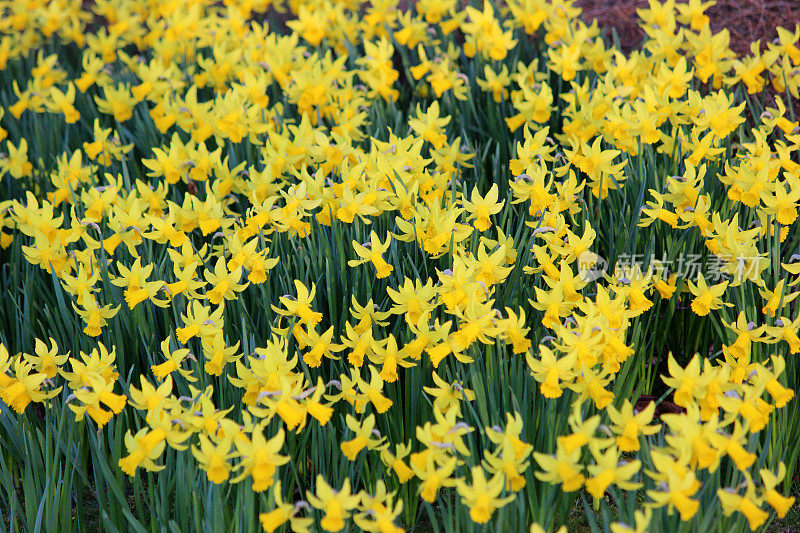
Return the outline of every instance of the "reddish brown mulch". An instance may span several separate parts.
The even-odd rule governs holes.
[[[738,54],[744,54],[749,51],[750,43],[760,39],[762,47],[777,37],[775,29],[778,25],[791,30],[800,19],[800,0],[718,0],[715,6],[710,7],[707,11],[711,21],[711,28],[716,32],[726,27],[729,31],[731,36],[731,49]],[[575,4],[584,9],[584,18],[587,22],[597,18],[600,28],[616,29],[622,47],[626,52],[639,47],[643,37],[643,32],[638,26],[637,8],[646,8],[648,4],[647,0],[577,0]]]

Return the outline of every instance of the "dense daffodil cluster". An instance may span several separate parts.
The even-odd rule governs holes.
[[[65,406],[76,421],[125,444],[114,466],[131,479],[191,464],[212,485],[242,485],[263,496],[257,508],[263,529],[400,532],[421,520],[480,525],[495,521],[534,531],[560,526],[569,516],[546,508],[560,500],[568,512],[579,494],[596,509],[630,492],[638,502],[607,524],[613,531],[633,531],[690,520],[701,530],[714,515],[754,530],[791,509],[798,425],[789,425],[799,348],[797,215],[800,198],[800,129],[790,104],[800,97],[800,27],[777,30],[777,38],[742,58],[730,52],[728,30],[713,34],[705,11],[712,2],[655,2],[638,12],[646,37],[641,50],[625,55],[604,42],[596,25],[586,25],[571,0],[520,0],[463,7],[454,0],[425,0],[404,11],[393,1],[191,1],[0,1],[0,178],[1,261],[42,280],[57,341],[40,322],[27,334],[0,332],[0,397],[5,415],[28,419]],[[707,342],[648,335],[675,315],[708,326]],[[676,260],[693,253],[715,269],[675,270]]]

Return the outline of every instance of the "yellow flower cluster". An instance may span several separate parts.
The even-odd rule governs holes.
[[[728,30],[713,34],[705,11],[712,2],[655,2],[638,12],[646,37],[641,50],[625,55],[608,45],[570,0],[520,0],[463,8],[454,0],[423,0],[403,11],[396,0],[255,1],[33,0],[23,3],[0,0],[0,183],[9,196],[0,201],[0,260],[41,279],[51,315],[61,308],[64,335],[0,333],[0,399],[21,417],[33,417],[31,403],[52,410],[61,405],[125,443],[116,467],[129,476],[161,471],[186,455],[212,485],[246,483],[253,492],[267,492],[259,519],[263,529],[399,531],[414,525],[416,505],[447,501],[476,524],[508,520],[555,522],[540,495],[558,485],[548,501],[588,494],[598,507],[614,490],[639,492],[634,524],[610,523],[612,531],[644,531],[655,513],[700,525],[709,502],[757,530],[771,515],[785,516],[795,499],[785,496],[798,455],[780,456],[771,440],[792,404],[800,323],[795,302],[800,273],[796,235],[800,190],[800,129],[790,103],[800,98],[800,25],[742,58],[730,52]],[[705,343],[670,330],[666,346],[647,338],[675,315],[708,326]],[[689,252],[715,262],[716,271],[674,272],[670,264]],[[640,253],[643,261],[623,264],[628,253]],[[664,396],[636,401],[652,390]]]

